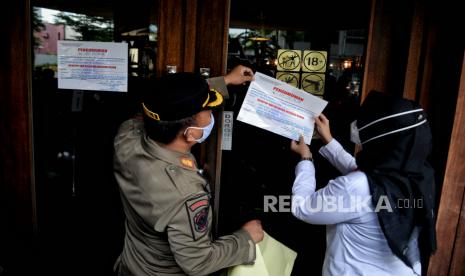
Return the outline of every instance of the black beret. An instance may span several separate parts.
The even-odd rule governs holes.
[[[208,82],[198,74],[192,73],[185,72],[181,73],[169,74],[165,76],[156,78],[149,81],[142,99],[142,106],[144,115],[156,121],[171,121],[178,120],[190,117],[204,110],[212,109],[219,106],[223,103],[223,96],[217,91],[210,88]]]

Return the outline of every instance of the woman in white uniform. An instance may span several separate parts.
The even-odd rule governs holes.
[[[383,93],[372,91],[367,97],[360,109],[357,119],[351,126],[351,140],[360,145],[362,149],[355,158],[344,150],[342,146],[331,136],[329,122],[323,114],[315,119],[316,128],[326,145],[320,149],[319,153],[341,172],[342,176],[330,181],[324,188],[316,190],[315,171],[310,150],[301,137],[299,142],[292,141],[291,149],[302,157],[296,168],[296,176],[293,187],[292,213],[299,219],[309,223],[327,225],[327,246],[322,275],[421,275],[421,263],[427,261],[430,255],[436,248],[434,221],[434,173],[427,160],[431,147],[431,135],[424,111],[415,102],[399,98]]]

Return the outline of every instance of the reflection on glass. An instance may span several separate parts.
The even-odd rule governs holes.
[[[149,27],[149,41],[157,41],[158,28],[157,27],[155,24],[150,24]]]
[[[68,40],[95,41],[108,42],[113,41],[113,33],[114,33],[112,20],[109,20],[102,17],[94,16],[83,14],[78,14],[66,12],[60,12],[55,15],[54,25],[62,25],[66,27],[68,32],[64,33],[69,35],[63,39]]]
[[[365,37],[365,29],[327,31],[331,32],[325,48],[316,48],[318,43],[313,42],[315,35],[310,31],[301,30],[257,29],[251,29],[231,28],[229,32],[228,59],[228,67],[230,68],[239,62],[253,67],[257,70],[266,74],[276,77],[294,86],[298,85],[300,81],[304,78],[304,72],[300,71],[291,73],[277,67],[278,63],[278,50],[285,49],[303,51],[327,51],[326,67],[325,72],[316,72],[314,73],[324,74],[322,86],[330,94],[344,94],[348,96],[358,96],[361,80],[362,64],[361,60],[364,53]],[[289,63],[295,62],[291,55],[284,60]],[[333,96],[328,95],[329,99]],[[336,88],[339,92],[334,91]]]
[[[33,7],[33,19],[34,57],[34,69],[35,77],[40,77],[43,71],[48,72],[53,71],[55,77],[57,70],[57,42],[60,40],[100,41],[104,42],[113,41],[114,28],[112,20],[101,17],[74,13],[38,7]]]
[[[121,33],[121,37],[124,41],[129,43],[130,67],[129,66],[130,76],[147,78],[153,76],[155,72],[156,48],[158,27],[154,24],[149,24],[148,27],[131,30]]]
[[[129,52],[130,58],[130,62],[133,63],[138,63],[139,58],[138,54],[139,52],[137,48],[130,48]]]

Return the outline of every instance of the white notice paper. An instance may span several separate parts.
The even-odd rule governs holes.
[[[260,73],[256,73],[254,79],[251,83],[237,118],[238,120],[272,132],[294,140],[298,140],[300,133],[304,135],[305,144],[310,144],[312,138],[314,126],[314,117],[320,114],[327,105],[327,101],[321,99],[306,92],[289,85],[286,83]]]
[[[128,48],[127,43],[93,42],[78,41],[58,41],[58,88],[63,89],[95,90],[104,91],[127,92],[128,70]]]

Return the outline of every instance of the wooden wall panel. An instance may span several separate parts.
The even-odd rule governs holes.
[[[407,60],[410,41],[410,32],[406,31],[411,25],[413,6],[413,0],[408,1],[392,0],[372,0],[371,14],[367,42],[367,50],[365,56],[365,65],[361,98],[363,100],[371,90],[392,93],[401,95],[403,91]]]
[[[421,76],[419,91],[418,101],[423,108],[429,113],[430,112],[431,96],[431,87],[433,71],[433,51],[436,47],[437,35],[437,27],[433,26],[429,26],[426,40],[425,51],[424,57],[422,62],[423,66]]]
[[[194,71],[196,28],[196,17],[197,1],[193,0],[159,0],[159,29],[157,59],[157,75],[165,74],[167,65],[176,65],[178,72],[189,71]]]
[[[0,26],[3,35],[8,38],[9,43],[2,43],[0,69],[0,146],[0,165],[1,174],[0,184],[9,196],[5,199],[11,209],[12,218],[20,231],[28,232],[32,231],[31,222],[33,215],[31,202],[32,194],[32,135],[31,126],[32,122],[31,98],[31,48],[30,29],[28,1],[20,1],[10,6],[11,12],[5,12],[2,21],[6,19]]]
[[[389,53],[388,42],[388,38],[389,30],[386,30],[386,36],[383,35],[382,28],[380,25],[387,25],[385,24],[381,24],[379,16],[381,9],[379,5],[380,0],[373,0],[371,3],[371,13],[368,33],[366,54],[365,59],[365,67],[361,97],[362,102],[364,99],[372,89],[383,91],[385,90],[385,78],[386,70],[385,65],[387,62],[387,57]],[[385,48],[383,52],[379,52],[384,48]]]
[[[218,0],[220,1],[208,0],[201,1],[193,0],[159,0],[159,38],[157,62],[157,73],[162,74],[166,69],[166,65],[177,65],[177,72],[186,71],[197,71],[201,67],[207,67],[211,69],[211,76],[216,76],[224,74],[226,69],[229,20],[229,0]]]
[[[0,30],[4,39],[0,46],[0,195],[0,258],[6,271],[12,267],[11,263],[4,264],[6,258],[13,262],[26,261],[26,255],[30,254],[36,224],[32,153],[31,87],[31,62],[30,1],[14,1],[3,7],[3,14],[0,18]]]
[[[207,67],[211,68],[211,76],[217,76],[222,75],[226,72],[227,58],[228,35],[229,29],[229,16],[230,0],[203,0],[201,5],[198,6],[198,22],[197,29],[198,33],[201,37],[197,40],[197,48],[196,65],[199,67]]]
[[[441,196],[441,201],[439,209],[436,227],[438,240],[438,251],[431,257],[428,273],[428,275],[447,275],[450,267],[453,254],[455,267],[452,268],[456,271],[463,269],[464,244],[459,242],[464,240],[465,231],[464,220],[459,218],[465,214],[461,214],[465,192],[465,128],[463,127],[465,124],[465,62],[463,62],[460,84],[452,133]],[[459,274],[450,274],[453,275],[461,275]]]
[[[185,38],[184,43],[185,47],[184,52],[184,71],[195,72],[196,43],[197,35],[197,8],[198,0],[188,0],[188,4],[186,7],[185,17],[186,19],[185,21],[186,23],[184,27],[185,31]]]
[[[460,214],[459,223],[457,229],[454,250],[452,254],[452,261],[450,269],[450,275],[465,275],[465,217],[465,194],[462,201],[462,206]],[[465,174],[463,171],[462,174]]]
[[[420,75],[420,68],[422,53],[422,46],[424,38],[424,29],[425,9],[423,1],[415,0],[414,3],[414,8],[412,22],[412,26],[410,38],[410,43],[408,55],[408,59],[406,69],[404,89],[403,93],[403,97],[412,100],[416,100],[418,92],[418,83]]]

